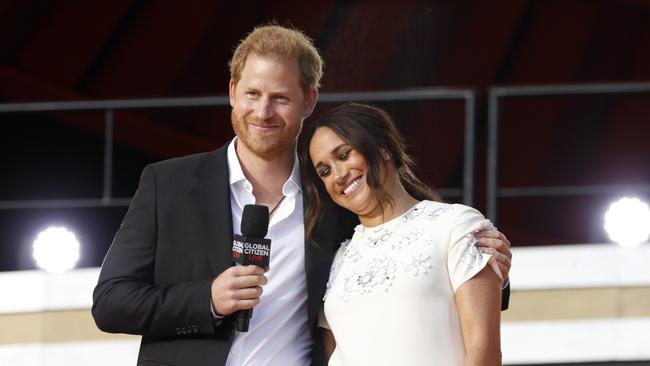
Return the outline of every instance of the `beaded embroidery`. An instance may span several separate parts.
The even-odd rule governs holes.
[[[432,225],[436,225],[439,219],[452,210],[455,206],[429,201],[422,201],[401,216],[377,228],[365,228],[361,225],[356,226],[353,238],[342,243],[333,262],[324,300],[333,293],[345,302],[354,294],[363,295],[375,290],[389,291],[399,271],[417,277],[429,274],[434,266],[431,250],[431,246],[435,241],[430,229]],[[473,267],[482,264],[482,254],[475,245],[477,241],[473,234],[467,234],[464,238],[461,260],[466,266]],[[487,219],[480,223],[480,230],[495,228]]]

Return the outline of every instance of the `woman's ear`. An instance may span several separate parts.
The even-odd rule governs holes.
[[[387,161],[391,160],[391,158],[390,154],[386,149],[382,148],[381,147],[380,151],[383,159]]]

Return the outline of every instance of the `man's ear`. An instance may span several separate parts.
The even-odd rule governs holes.
[[[305,119],[311,115],[315,107],[319,94],[317,89],[313,87],[307,94],[305,100],[305,107],[303,111],[303,118],[306,118]]]
[[[229,96],[230,106],[233,107],[234,107],[235,96],[235,92],[236,82],[232,79],[230,79],[229,86]]]

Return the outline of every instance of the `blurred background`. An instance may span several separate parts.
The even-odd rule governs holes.
[[[364,101],[387,109],[395,118],[425,179],[441,191],[447,201],[471,204],[493,219],[514,245],[511,309],[504,313],[503,342],[505,364],[650,365],[650,255],[647,242],[634,246],[615,245],[604,227],[605,214],[612,203],[624,197],[637,198],[642,206],[632,206],[621,221],[642,229],[640,243],[650,226],[643,205],[650,197],[650,0],[550,0],[456,1],[416,0],[382,1],[360,0],[280,1],[160,0],[66,1],[0,0],[0,159],[7,172],[0,178],[0,363],[4,365],[83,365],[85,355],[105,354],[105,364],[134,364],[138,338],[100,334],[89,316],[90,296],[100,264],[126,211],[143,167],[150,162],[219,148],[232,137],[227,99],[228,61],[237,42],[256,26],[273,21],[302,29],[313,38],[326,63],[319,104],[313,118],[343,101]],[[64,227],[74,236],[79,255],[72,271],[52,275],[40,270],[34,257],[34,244],[48,227]],[[61,250],[40,253],[41,262],[60,256]]]

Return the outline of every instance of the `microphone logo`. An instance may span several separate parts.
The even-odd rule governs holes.
[[[246,237],[241,235],[234,235],[232,251],[232,258],[234,262],[244,265],[256,265],[265,268],[269,266],[270,258],[271,240],[263,238]]]

